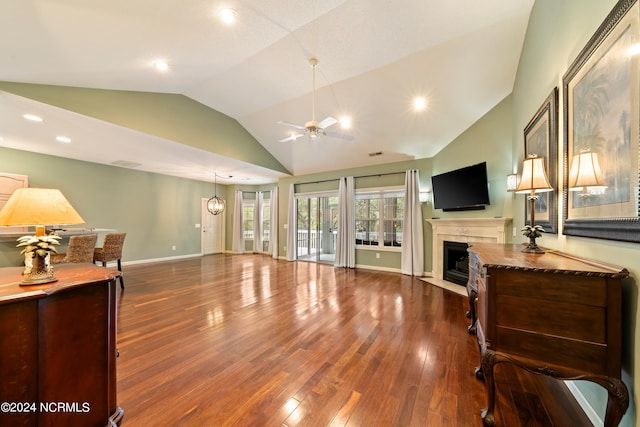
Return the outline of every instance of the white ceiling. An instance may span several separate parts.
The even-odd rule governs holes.
[[[533,0],[268,0],[0,0],[0,81],[183,94],[236,119],[293,175],[298,175],[433,156],[511,92]],[[213,171],[235,177],[226,183],[258,184],[277,181],[283,174],[124,128],[13,95],[0,92],[0,145],[106,164],[121,161],[137,163],[136,169],[210,181]],[[304,124],[312,118],[312,79],[311,56],[320,59],[316,71],[316,119],[349,115],[352,119],[351,140],[324,137],[318,142],[305,138],[280,143],[291,131],[277,121]],[[215,13],[224,5],[238,10],[238,21],[230,27],[219,22]],[[38,127],[18,117],[28,111],[46,116],[46,125]],[[428,108],[419,114],[411,110],[411,100],[418,94],[427,97]],[[169,62],[170,70],[162,74],[150,66],[159,57]],[[73,137],[71,144],[56,143],[49,137],[53,131]],[[383,152],[382,156],[370,157],[371,152]]]

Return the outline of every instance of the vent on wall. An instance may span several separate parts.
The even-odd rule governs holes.
[[[368,154],[370,158],[371,157],[374,157],[383,155],[383,152],[379,151],[380,152],[373,152]]]
[[[134,162],[126,161],[122,160],[118,160],[111,163],[112,165],[121,167],[130,168],[135,168],[141,166],[142,164]]]

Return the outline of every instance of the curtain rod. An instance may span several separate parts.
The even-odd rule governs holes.
[[[407,172],[388,172],[390,173],[370,174],[371,175],[354,176],[354,179],[373,177],[378,177],[399,174],[404,174]],[[317,180],[319,181],[301,182],[293,183],[294,185],[315,184],[334,181],[339,181],[341,178],[331,178],[333,179]],[[260,191],[252,191],[238,190],[244,193],[256,193]]]
[[[407,172],[391,172],[389,173],[374,174],[359,176],[354,176],[354,179],[373,177],[378,177],[390,175],[400,174],[404,174]],[[331,179],[328,179],[316,181],[294,183],[294,185],[307,184],[315,184],[334,181],[339,181],[340,178],[335,178]]]

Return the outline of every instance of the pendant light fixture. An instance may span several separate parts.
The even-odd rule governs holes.
[[[214,173],[214,196],[207,201],[207,209],[212,215],[217,215],[223,212],[225,208],[226,202],[222,199],[217,196],[217,175],[218,174]]]

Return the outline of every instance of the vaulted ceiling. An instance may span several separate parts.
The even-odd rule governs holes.
[[[366,0],[23,0],[3,2],[0,18],[0,81],[184,95],[234,119],[293,176],[433,156],[511,92],[533,0],[407,0],[402,2]],[[119,161],[120,166],[210,181],[212,172],[234,176],[233,182],[259,184],[274,181],[288,174],[241,159],[230,159],[214,147],[202,149],[93,118],[4,92],[0,99],[0,146],[111,164]],[[348,139],[329,137],[280,142],[296,129],[282,125],[279,121],[302,125],[313,118],[311,57],[320,60],[316,70],[315,118],[319,121],[328,116],[352,118],[352,128],[343,130],[337,123],[330,130],[348,135]],[[37,111],[59,124],[58,129],[73,138],[71,144],[56,144],[19,117],[28,110]],[[237,12],[236,22],[228,26],[219,21],[217,11],[228,6]],[[414,112],[411,102],[416,95],[426,98],[426,110]],[[167,62],[169,69],[161,73],[151,65],[159,58]]]

